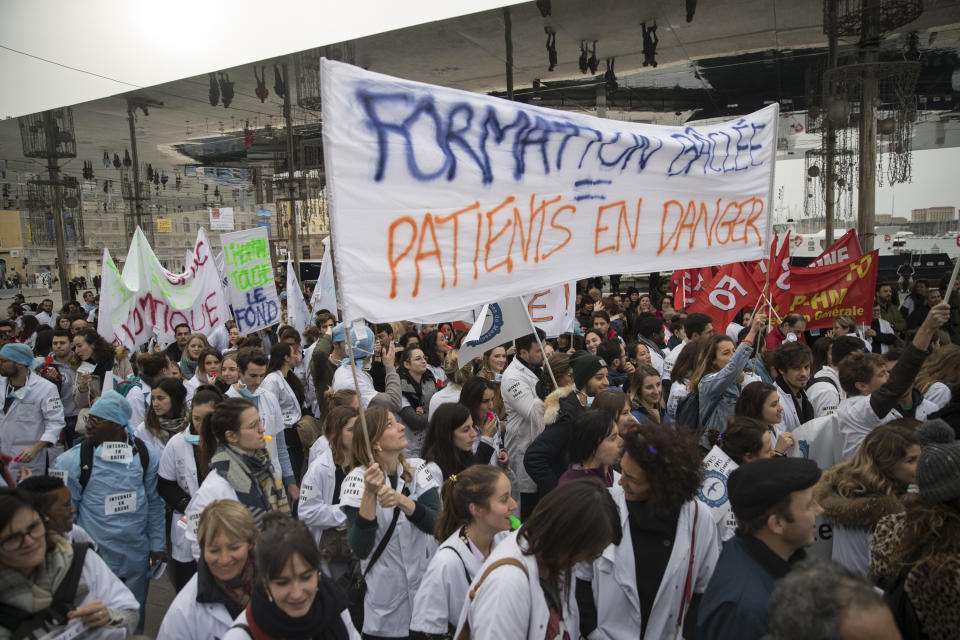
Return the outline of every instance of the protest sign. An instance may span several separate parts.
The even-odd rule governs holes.
[[[704,313],[712,318],[713,333],[723,333],[739,311],[746,307],[751,307],[758,300],[761,290],[754,278],[751,268],[741,262],[725,265],[718,271],[711,282],[705,287],[703,292],[687,310],[688,313]]]
[[[486,351],[533,332],[531,323],[521,299],[516,297],[484,305],[477,317],[476,322],[464,338],[458,354],[458,362],[461,367]]]
[[[319,277],[315,284],[310,301],[311,308],[316,312],[325,309],[333,314],[335,318],[339,317],[332,258],[329,244],[330,240],[328,235],[322,241],[324,249]]]
[[[176,274],[164,269],[149,245],[143,232],[138,228],[133,237],[122,273],[117,268],[108,251],[104,250],[102,269],[101,300],[97,330],[107,341],[133,349],[147,342],[155,335],[161,344],[173,342],[175,325],[186,322],[193,332],[209,335],[214,328],[230,318],[229,307],[220,282],[204,229],[199,229],[194,250],[188,258],[186,273]]]
[[[534,326],[543,330],[549,339],[574,330],[576,315],[576,282],[570,282],[536,292],[532,294],[523,296],[523,303],[527,306],[527,311]]]
[[[292,260],[288,257],[287,265],[286,292],[288,319],[288,324],[302,333],[309,324],[311,319],[310,312],[305,301]]]
[[[239,332],[242,336],[281,322],[280,307],[275,284],[267,234],[265,228],[253,228],[245,230],[222,234],[221,239],[224,249],[224,276],[228,281],[228,293]]]
[[[719,525],[723,524],[724,530],[732,534],[738,526],[729,500],[728,481],[730,474],[739,467],[724,451],[715,445],[703,460],[703,480],[698,495],[699,500],[709,508],[714,522]]]
[[[778,314],[782,317],[788,314],[802,314],[807,320],[807,329],[831,328],[834,318],[841,316],[852,316],[858,325],[869,325],[872,320],[873,303],[878,270],[878,250],[834,265],[812,268],[794,269],[791,275],[790,290],[775,295],[773,302]]]
[[[700,126],[666,127],[601,119],[569,111],[551,110],[472,93],[393,78],[325,59],[322,64],[323,134],[334,254],[344,319],[382,322],[453,310],[538,290],[543,284],[565,282],[604,273],[626,273],[688,268],[762,258],[766,252],[778,110],[776,104],[729,122]]]
[[[812,268],[836,264],[854,258],[858,258],[862,256],[862,252],[857,233],[855,229],[850,229],[841,237],[810,263],[806,268]]]
[[[210,223],[211,230],[232,231],[234,227],[233,207],[213,207],[209,209]]]

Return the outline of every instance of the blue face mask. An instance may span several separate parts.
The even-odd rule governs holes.
[[[184,438],[186,442],[194,446],[198,446],[200,442],[200,435],[184,434]]]
[[[594,397],[590,396],[587,396],[586,401],[586,406],[589,407],[591,406],[594,400]]]
[[[254,393],[251,393],[245,385],[241,385],[239,388],[239,393],[246,398],[251,399],[255,397]]]
[[[502,379],[502,374],[499,373],[495,373],[493,381],[496,383],[500,383]]]

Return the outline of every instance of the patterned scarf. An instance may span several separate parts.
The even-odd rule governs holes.
[[[33,613],[50,606],[53,601],[53,595],[70,568],[74,554],[72,545],[64,538],[58,535],[53,535],[54,548],[47,552],[42,562],[28,578],[19,571],[0,564],[0,602],[20,609],[29,613]],[[79,603],[88,595],[89,588],[81,577],[73,603]]]
[[[237,494],[239,501],[250,510],[258,525],[265,514],[269,511],[278,511],[289,513],[289,504],[280,477],[274,475],[274,471],[266,449],[260,449],[252,455],[232,445],[222,444],[211,460],[210,469],[215,470],[230,484]]]

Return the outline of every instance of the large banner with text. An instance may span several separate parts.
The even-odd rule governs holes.
[[[242,336],[281,322],[281,311],[274,276],[267,229],[262,227],[221,234],[224,259],[223,275],[239,332]]]
[[[820,329],[832,327],[834,319],[840,316],[850,316],[860,325],[870,325],[873,314],[873,304],[878,274],[878,250],[837,263],[813,268],[792,269],[789,291],[780,292],[774,291],[774,307],[781,318],[789,314],[801,314],[807,319],[807,329]]]
[[[335,264],[344,319],[384,322],[461,309],[541,289],[544,283],[565,282],[604,273],[626,273],[692,268],[765,257],[778,110],[776,105],[728,122],[699,126],[666,127],[602,119],[573,112],[534,107],[487,96],[398,79],[325,59],[322,64],[323,133]]]
[[[160,263],[142,231],[137,227],[121,273],[105,248],[102,266],[101,300],[97,330],[109,342],[133,349],[156,337],[161,344],[174,342],[175,325],[187,323],[193,333],[209,334],[216,327],[230,318],[230,309],[222,288],[205,230],[199,228],[194,249],[187,257],[186,272],[179,274],[167,271]]]

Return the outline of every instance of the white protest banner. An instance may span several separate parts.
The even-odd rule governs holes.
[[[230,282],[227,289],[240,335],[245,335],[273,325],[281,321],[280,306],[276,289],[270,253],[267,230],[261,227],[221,234],[225,266],[224,277]]]
[[[338,317],[338,309],[333,268],[332,255],[329,245],[329,236],[323,239],[324,252],[321,264],[321,270],[310,300],[310,307],[316,312],[325,309],[332,313],[334,317]]]
[[[311,318],[310,311],[304,299],[302,291],[300,287],[293,261],[288,256],[287,267],[286,292],[288,324],[302,333],[309,324]]]
[[[576,282],[569,282],[523,296],[523,301],[527,308],[527,311],[534,326],[543,330],[549,339],[574,330],[576,314],[575,306],[576,302]]]
[[[665,127],[601,119],[573,112],[545,109],[477,94],[393,78],[324,59],[321,72],[324,150],[330,199],[330,219],[340,298],[344,318],[383,322],[459,309],[541,289],[545,283],[560,283],[600,274],[671,270],[763,258],[766,253],[778,111],[777,104],[730,122],[700,126]]]
[[[220,283],[204,228],[198,230],[196,243],[185,273],[175,274],[163,268],[139,227],[133,237],[122,273],[117,268],[108,251],[104,249],[98,331],[107,341],[133,349],[149,341],[155,334],[161,344],[174,342],[174,325],[187,322],[193,332],[209,335],[214,328],[230,318],[229,306]]]
[[[209,208],[210,226],[211,230],[233,231],[234,227],[233,207],[213,207]]]
[[[486,351],[528,334],[532,333],[533,329],[521,298],[508,298],[508,299],[484,305],[477,317],[476,321],[464,338],[458,354],[458,361],[462,367],[468,362]]]

